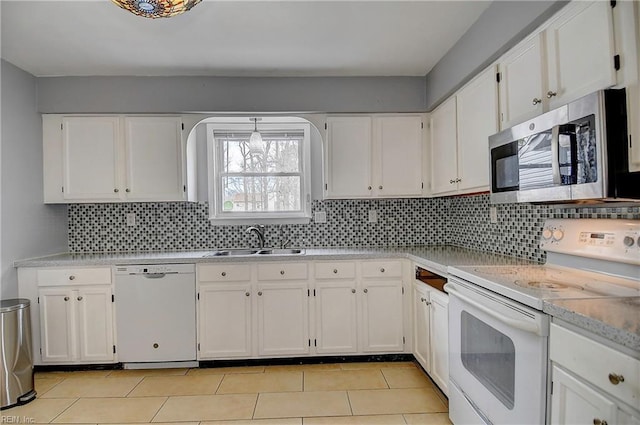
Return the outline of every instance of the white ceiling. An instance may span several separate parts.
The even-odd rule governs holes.
[[[36,76],[144,75],[165,76],[179,75],[222,76],[424,76],[458,40],[488,6],[491,1],[344,1],[271,1],[205,0],[186,13],[172,18],[154,20],[138,17],[119,8],[108,0],[77,1],[58,1],[2,0],[1,5],[1,57]]]

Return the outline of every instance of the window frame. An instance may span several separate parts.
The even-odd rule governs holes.
[[[268,117],[258,121],[258,132],[302,132],[303,136],[300,148],[299,160],[300,164],[300,189],[301,193],[300,204],[300,211],[285,212],[281,211],[265,212],[236,212],[222,211],[222,165],[220,158],[222,149],[221,144],[217,143],[214,136],[215,132],[244,132],[251,133],[254,129],[253,121],[246,123],[225,123],[219,122],[207,124],[207,153],[209,196],[209,219],[211,223],[223,225],[232,224],[309,224],[311,217],[311,181],[310,134],[311,128],[309,122],[270,122]]]

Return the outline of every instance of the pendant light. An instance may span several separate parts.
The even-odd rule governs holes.
[[[254,130],[251,134],[249,141],[249,145],[250,153],[259,154],[263,153],[263,140],[261,134],[257,129],[257,122],[258,118],[253,118],[254,124]]]
[[[126,10],[136,15],[148,18],[168,18],[188,11],[202,0],[112,0],[113,3]]]

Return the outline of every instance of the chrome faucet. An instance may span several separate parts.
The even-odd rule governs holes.
[[[265,246],[265,238],[264,231],[265,229],[263,225],[256,225],[249,227],[246,231],[247,234],[254,232],[258,237],[259,241],[259,248],[264,248]]]

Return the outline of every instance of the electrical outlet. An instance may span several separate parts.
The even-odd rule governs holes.
[[[134,213],[127,213],[126,216],[126,225],[129,226],[136,226],[136,214]]]
[[[369,210],[368,213],[368,222],[371,223],[377,223],[378,221],[378,215],[377,210]]]
[[[495,224],[498,222],[497,211],[497,207],[493,206],[491,206],[490,209],[490,222],[491,224]]]
[[[318,211],[314,212],[314,222],[319,223],[326,223],[327,221],[326,212],[324,211]]]

